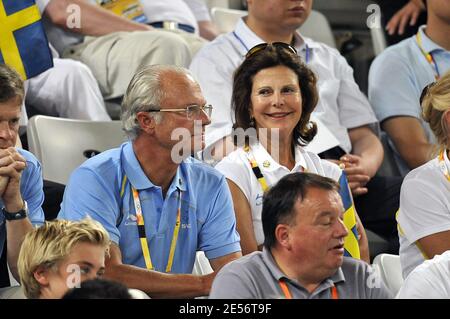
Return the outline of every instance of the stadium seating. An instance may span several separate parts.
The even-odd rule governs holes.
[[[373,262],[373,265],[376,265],[380,271],[381,278],[394,296],[397,294],[400,288],[403,283],[402,270],[400,262],[400,257],[397,255],[385,254],[381,254],[376,256]]]
[[[97,122],[81,120],[76,120],[37,115],[30,119],[27,129],[28,142],[30,151],[38,158],[42,165],[43,175],[45,180],[66,184],[72,171],[93,155],[97,154],[105,150],[119,146],[125,140],[120,121],[102,122]]]

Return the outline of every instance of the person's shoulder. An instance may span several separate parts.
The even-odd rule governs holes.
[[[217,37],[212,41],[204,45],[196,54],[193,58],[191,63],[191,67],[206,60],[212,61],[216,61],[220,60],[221,64],[229,60],[231,62],[233,61],[233,57],[237,54],[237,50],[234,43],[232,33],[225,33],[227,34],[222,34]],[[225,63],[226,66],[230,63]]]
[[[224,273],[237,273],[242,275],[246,273],[249,274],[255,272],[257,269],[256,265],[259,265],[263,263],[263,253],[260,251],[256,251],[241,257],[227,264],[222,268]]]
[[[332,63],[335,63],[340,64],[337,62],[346,63],[345,59],[342,55],[337,49],[326,44],[322,42],[316,41],[312,39],[307,37],[303,37],[306,43],[320,59],[320,60],[331,61],[335,61]]]
[[[419,180],[423,181],[430,180],[436,180],[436,177],[440,177],[441,173],[438,166],[438,160],[439,159],[435,158],[426,163],[412,170],[405,176],[403,184],[404,183],[405,184],[410,182]]]
[[[365,262],[359,259],[354,258],[345,256],[343,258],[343,263],[341,267],[343,268],[350,269],[365,270],[370,268],[371,266]]]
[[[117,174],[121,171],[121,167],[122,151],[125,143],[120,146],[120,147],[104,151],[88,159],[83,163],[76,169],[74,171],[71,176],[76,175],[85,178],[89,176],[97,176],[96,179],[100,178],[104,180],[114,180]]]
[[[224,176],[220,172],[209,165],[192,157],[189,157],[183,161],[181,165],[183,169],[187,172],[189,178],[196,183],[198,183],[200,179],[209,180],[218,182],[220,180],[224,179]]]
[[[106,165],[116,164],[120,161],[122,149],[122,146],[117,148],[106,150],[86,160],[81,166],[81,167],[92,168],[99,168]]]
[[[345,277],[356,278],[366,278],[375,272],[375,270],[372,266],[365,262],[361,260],[350,257],[344,256],[343,261],[341,268],[343,272]]]
[[[243,160],[247,158],[246,152],[244,151],[242,147],[238,147],[238,148],[231,152],[220,161],[219,162],[216,166],[217,168],[217,165],[232,164],[241,164]]]
[[[39,161],[36,156],[32,153],[26,150],[19,148],[17,148],[18,153],[24,157],[27,163],[28,164],[32,164],[36,166],[40,166]]]
[[[381,63],[392,62],[389,64],[395,64],[401,62],[407,62],[411,56],[412,52],[411,51],[411,41],[415,40],[411,37],[406,39],[405,39],[398,43],[388,47],[375,58],[373,62],[376,65]]]

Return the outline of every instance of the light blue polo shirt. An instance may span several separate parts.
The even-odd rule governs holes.
[[[35,156],[31,153],[22,149],[17,149],[19,154],[25,158],[26,162],[26,167],[21,176],[20,189],[23,200],[27,201],[28,211],[28,217],[34,226],[41,226],[44,221],[44,213],[41,206],[44,200],[43,185],[41,166]],[[6,235],[6,222],[3,214],[0,212],[0,256],[2,253]],[[3,202],[0,198],[0,209],[4,206]]]
[[[426,133],[428,140],[432,143],[436,142],[435,138],[428,124],[422,120],[421,115],[420,96],[424,87],[435,81],[435,73],[434,68],[425,58],[420,49],[415,35],[395,45],[388,48],[379,55],[374,61],[371,66],[369,74],[369,100],[380,123],[384,120],[396,116],[411,116],[419,119]],[[421,34],[422,46],[425,51],[431,53],[437,65],[441,78],[450,68],[450,51],[447,51],[434,42],[425,34],[424,30],[426,26],[421,26],[419,30]],[[388,141],[394,151],[397,163],[402,174],[405,176],[409,169],[405,162],[401,159],[391,140]]]
[[[179,187],[182,193],[181,222],[172,270],[173,273],[192,273],[196,250],[204,251],[209,260],[241,250],[237,231],[231,195],[223,175],[197,160],[189,158],[181,163],[164,199],[161,187],[154,185],[145,175],[134,153],[131,142],[126,142],[118,148],[106,151],[88,160],[73,173],[66,188],[60,213],[58,217],[62,219],[78,220],[88,215],[102,223],[113,241],[120,246],[123,263],[145,268],[145,264],[139,239],[133,198],[131,191],[130,182],[138,191],[145,223],[145,227],[151,258],[155,270],[164,272],[167,264],[176,219]],[[128,180],[125,184],[123,196],[120,195],[123,181],[126,174]]]

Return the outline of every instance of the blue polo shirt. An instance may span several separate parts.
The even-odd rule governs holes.
[[[181,163],[164,199],[161,187],[154,185],[145,175],[134,153],[131,142],[126,142],[119,147],[102,153],[88,160],[72,174],[66,189],[58,218],[78,220],[88,215],[102,223],[112,239],[121,249],[123,263],[145,268],[145,264],[139,239],[133,198],[130,183],[138,190],[145,223],[145,227],[151,258],[155,270],[164,272],[167,264],[176,219],[178,203],[178,188],[182,192],[181,211],[181,222],[172,270],[173,273],[192,273],[196,250],[204,251],[208,259],[214,259],[240,250],[239,236],[235,227],[235,217],[230,193],[224,177],[220,173],[196,160],[189,158]],[[126,174],[127,182],[123,182]]]
[[[371,66],[369,76],[369,100],[379,121],[381,122],[391,117],[400,116],[408,116],[416,118],[420,121],[428,139],[432,143],[436,143],[435,138],[428,124],[422,120],[421,113],[420,96],[424,87],[435,81],[435,73],[434,68],[426,59],[422,53],[416,39],[416,35],[388,48],[379,55],[374,61]],[[426,26],[421,26],[419,30],[421,34],[422,44],[424,51],[431,53],[437,65],[441,78],[450,68],[450,51],[447,51],[434,42],[425,34],[424,30]],[[402,174],[404,175],[410,170],[405,162],[401,159],[392,142],[389,140],[390,145],[394,151],[397,163]]]
[[[20,185],[21,197],[27,202],[28,210],[28,217],[33,225],[40,226],[44,223],[44,213],[41,207],[44,200],[43,185],[41,166],[35,156],[31,153],[22,149],[17,149],[19,154],[25,158],[26,162],[26,167],[22,173]],[[4,216],[1,212],[0,215],[0,256],[2,253],[6,235],[6,224]],[[4,206],[3,202],[0,198],[0,208]]]

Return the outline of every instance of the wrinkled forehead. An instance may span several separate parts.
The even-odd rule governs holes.
[[[162,104],[173,104],[182,105],[197,104],[202,105],[206,102],[202,93],[199,85],[197,81],[189,74],[170,72],[166,72],[168,73],[163,74],[161,80],[161,88],[164,93],[163,95]]]

